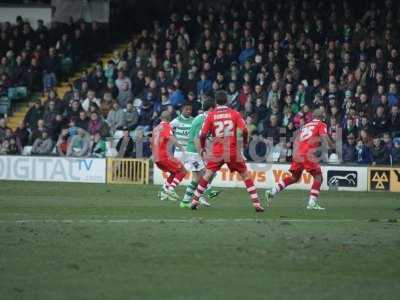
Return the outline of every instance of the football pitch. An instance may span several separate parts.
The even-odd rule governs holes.
[[[305,211],[306,191],[287,191],[276,197],[273,207],[262,214],[255,214],[244,189],[224,189],[219,197],[212,201],[213,207],[196,211],[178,208],[176,203],[156,200],[157,186],[124,186],[120,185],[1,182],[0,193],[0,299],[138,299],[142,300],[285,299],[398,299],[400,294],[400,195],[391,193],[321,192],[321,203],[327,211]]]

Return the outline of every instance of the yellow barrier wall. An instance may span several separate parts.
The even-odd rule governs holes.
[[[149,160],[143,159],[116,158],[115,158],[107,158],[107,183],[114,184],[149,184]]]
[[[368,190],[373,191],[383,191],[400,192],[400,167],[391,167],[393,168],[385,167],[368,167]]]

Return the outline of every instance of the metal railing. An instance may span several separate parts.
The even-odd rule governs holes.
[[[143,159],[117,158],[107,158],[107,183],[114,184],[149,184],[149,160]]]

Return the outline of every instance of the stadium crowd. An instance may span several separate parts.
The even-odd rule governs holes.
[[[115,51],[105,66],[99,62],[91,72],[83,71],[65,95],[57,95],[54,88],[58,79],[64,75],[61,62],[67,56],[74,62],[86,59],[103,46],[99,35],[95,35],[96,24],[73,23],[60,27],[46,27],[41,23],[35,31],[20,19],[15,25],[2,24],[0,36],[0,93],[13,86],[26,85],[30,91],[41,91],[47,95],[47,102],[33,101],[23,123],[13,132],[9,129],[5,118],[0,119],[0,153],[13,154],[21,153],[23,146],[32,145],[32,154],[47,155],[53,153],[71,156],[93,155],[100,158],[106,155],[105,138],[118,136],[117,155],[125,157],[150,156],[147,134],[159,121],[160,113],[167,109],[177,115],[183,103],[191,102],[194,116],[199,113],[203,101],[222,88],[228,92],[229,105],[240,111],[244,116],[253,140],[258,141],[256,151],[261,156],[271,153],[274,161],[290,161],[293,146],[292,139],[295,130],[311,119],[313,109],[319,107],[325,109],[330,136],[341,145],[336,151],[343,162],[366,164],[400,164],[400,119],[399,104],[400,64],[397,16],[400,12],[400,6],[390,0],[379,3],[371,1],[358,8],[347,1],[246,1],[215,2],[207,5],[201,1],[170,14],[167,20],[155,21],[141,32],[138,38],[122,53]]]

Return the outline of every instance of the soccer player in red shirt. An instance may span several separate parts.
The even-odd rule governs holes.
[[[184,153],[184,149],[178,142],[173,134],[171,124],[170,126],[171,115],[167,110],[161,113],[161,123],[153,129],[152,141],[153,159],[158,168],[165,172],[169,172],[169,176],[164,184],[163,189],[158,195],[161,200],[170,200],[175,201],[179,200],[179,196],[175,191],[175,189],[185,177],[187,173],[182,163],[171,155],[170,149],[173,145],[178,148]]]
[[[215,97],[217,106],[213,111],[209,112],[205,121],[199,137],[200,141],[200,153],[203,158],[207,162],[205,175],[200,180],[192,200],[192,209],[197,209],[199,206],[199,198],[206,189],[208,184],[218,170],[226,163],[231,172],[237,171],[243,180],[249,193],[256,212],[263,212],[264,210],[261,204],[253,181],[248,174],[246,165],[239,148],[237,138],[237,131],[238,127],[242,131],[243,141],[243,147],[247,146],[248,140],[248,133],[245,122],[238,112],[226,106],[227,102],[227,97],[226,93],[222,91],[217,91]],[[206,155],[206,139],[209,134],[213,137],[211,155]]]
[[[313,111],[313,120],[302,126],[299,131],[294,144],[294,153],[291,166],[289,170],[291,172],[291,176],[286,177],[275,185],[275,187],[270,191],[266,191],[266,199],[269,206],[273,197],[290,185],[296,183],[301,177],[304,169],[313,176],[313,182],[310,193],[307,209],[320,210],[325,210],[317,202],[320,192],[321,185],[323,180],[322,174],[318,158],[315,153],[322,143],[329,146],[330,148],[334,148],[334,144],[330,139],[327,132],[327,125],[322,121],[323,117],[323,113],[319,108]]]

